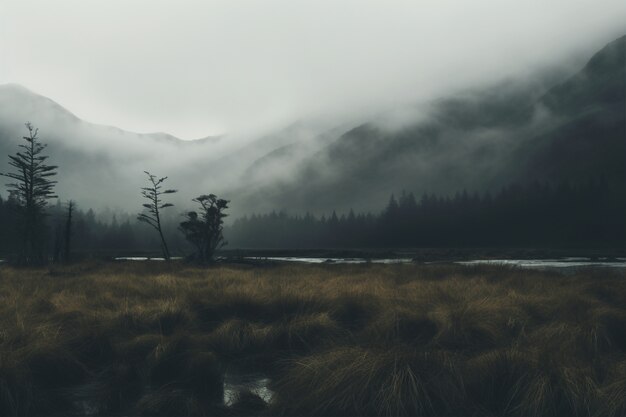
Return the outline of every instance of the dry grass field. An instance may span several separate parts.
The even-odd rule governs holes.
[[[91,263],[29,270],[0,266],[0,415],[317,415],[626,416],[626,276],[607,270],[581,271],[571,275],[488,266],[352,265],[219,266],[204,270],[180,263]],[[267,378],[272,396],[268,403],[253,390],[240,390],[224,404],[224,378],[228,373],[257,374]]]

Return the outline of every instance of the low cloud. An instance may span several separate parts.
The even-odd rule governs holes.
[[[626,17],[624,1],[472,1],[338,1],[334,2],[274,0],[260,2],[226,1],[128,1],[86,2],[77,0],[47,1],[24,0],[4,3],[0,21],[0,82],[15,82],[54,99],[86,120],[141,132],[164,131],[186,139],[222,134],[240,143],[301,119],[315,117],[355,118],[416,102],[424,102],[460,89],[531,72],[581,57],[619,35]]]

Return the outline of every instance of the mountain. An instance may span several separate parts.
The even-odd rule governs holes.
[[[583,181],[593,175],[601,175],[618,186],[623,186],[626,181],[626,35],[609,44],[593,56],[585,67],[573,77],[549,90],[539,101],[552,112],[555,121],[547,131],[525,142],[517,154],[518,158],[524,157],[525,164],[521,173],[529,178],[555,178],[576,181]]]
[[[168,185],[181,191],[173,196],[180,212],[189,205],[189,200],[199,194],[212,192],[231,200],[231,216],[285,209],[292,212],[328,213],[333,210],[380,210],[392,192],[410,191],[416,193],[454,193],[460,190],[492,191],[514,182],[549,181],[584,181],[602,176],[615,186],[626,188],[626,57],[626,36],[597,51],[580,71],[548,86],[538,81],[507,81],[489,87],[470,90],[423,105],[410,106],[381,114],[366,121],[337,123],[303,120],[269,133],[237,140],[227,136],[185,142],[165,133],[140,134],[85,122],[55,102],[16,85],[0,85],[0,156],[14,153],[24,131],[23,123],[29,121],[39,127],[52,163],[59,165],[58,192],[63,199],[75,199],[84,207],[120,207],[131,212],[140,207],[139,188],[144,185],[144,169],[169,177]],[[0,171],[6,169],[6,161],[0,161]]]
[[[139,142],[149,145],[161,143],[167,143],[173,145],[183,145],[208,141],[214,141],[219,138],[210,137],[199,139],[195,141],[185,141],[164,132],[148,133],[136,133],[126,132],[115,127],[99,125],[84,122],[70,111],[51,99],[40,95],[18,84],[0,84],[0,106],[4,109],[0,114],[4,127],[14,124],[8,118],[33,117],[39,126],[52,127],[55,131],[68,125],[83,125],[95,130],[104,131],[109,141],[115,141],[119,136],[136,135]]]
[[[281,130],[246,141],[230,141],[229,137],[208,137],[192,141],[185,141],[166,133],[133,133],[114,127],[95,124],[84,121],[54,101],[15,84],[0,85],[0,155],[14,154],[25,133],[24,122],[30,122],[39,129],[39,137],[48,146],[46,150],[50,164],[59,165],[57,193],[62,200],[75,199],[83,207],[109,208],[135,212],[140,205],[139,188],[145,185],[145,170],[168,177],[168,186],[180,189],[179,193],[171,196],[181,211],[190,205],[190,200],[200,194],[214,193],[238,201],[236,193],[244,184],[258,183],[259,171],[263,171],[263,181],[273,181],[283,174],[277,168],[270,176],[257,160],[283,146],[292,146],[303,155],[319,150],[326,142],[316,140],[319,129],[302,122],[295,123]],[[0,160],[0,173],[8,168],[8,158],[4,157]],[[242,213],[248,208],[240,204],[233,209]],[[0,185],[0,195],[5,194]]]
[[[381,121],[374,121],[355,127],[300,164],[297,172],[290,174],[292,181],[273,184],[251,191],[248,199],[268,201],[267,206],[285,207],[297,212],[309,211],[318,212],[335,208],[345,212],[351,208],[378,210],[391,193],[405,190],[417,193],[453,193],[463,189],[489,191],[513,183],[570,181],[577,182],[602,177],[626,191],[626,85],[626,36],[612,42],[592,57],[580,72],[547,90],[540,85],[528,85],[512,82],[438,101],[422,112],[419,121],[395,128]],[[277,154],[275,158],[284,158],[286,149]]]
[[[580,72],[566,81],[554,87],[543,96],[541,101],[553,111],[559,113],[580,113],[594,107],[608,107],[623,111],[626,92],[626,79],[624,69],[626,65],[626,35],[609,44],[594,55]]]
[[[175,154],[191,158],[197,154],[198,147],[209,150],[214,143],[214,139],[208,138],[198,141],[185,141],[164,133],[145,134],[129,132],[113,127],[85,122],[56,102],[15,84],[0,85],[0,156],[14,153],[25,131],[24,123],[28,121],[39,129],[39,136],[47,146],[46,152],[50,157],[50,163],[59,166],[57,193],[64,199],[75,198],[84,206],[111,207],[120,206],[119,202],[134,198],[143,181],[143,170],[158,170],[159,172],[179,171],[176,161],[168,157]],[[5,159],[0,164],[0,172],[7,168]]]

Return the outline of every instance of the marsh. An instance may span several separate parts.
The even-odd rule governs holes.
[[[293,264],[268,266],[224,265],[201,269],[178,261],[169,262],[91,262],[62,267],[19,269],[0,266],[0,410],[3,415],[72,414],[119,415],[390,415],[623,415],[626,411],[626,280],[622,271],[589,268],[570,275],[498,265],[332,264]]]

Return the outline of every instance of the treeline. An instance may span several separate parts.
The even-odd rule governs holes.
[[[230,248],[289,248],[434,247],[543,246],[618,247],[626,245],[626,192],[611,186],[601,179],[578,185],[559,184],[555,186],[546,184],[514,185],[501,189],[497,194],[460,192],[453,196],[424,195],[417,200],[412,193],[402,193],[397,198],[392,196],[381,213],[344,213],[318,217],[310,214],[291,216],[283,212],[242,217],[223,230]],[[88,254],[105,255],[156,254],[161,251],[160,237],[139,221],[134,215],[118,213],[105,220],[91,209],[82,210],[79,205],[74,214],[72,236],[75,256],[79,258]],[[16,202],[0,197],[0,255],[7,257],[14,252],[18,235]],[[48,218],[45,234],[45,251],[51,255],[60,249],[67,212],[66,205],[58,201],[47,208]],[[167,239],[174,257],[191,252],[190,243],[176,230],[181,216],[172,214],[163,218]]]
[[[248,248],[336,248],[359,247],[475,247],[506,246],[613,247],[626,245],[626,191],[623,186],[611,185],[600,177],[581,184],[560,183],[556,185],[536,183],[525,185],[516,184],[503,188],[495,194],[460,192],[453,196],[423,195],[418,201],[413,194],[404,192],[397,198],[392,195],[383,212],[378,214],[349,212],[339,216],[334,212],[328,216],[317,217],[310,214],[290,216],[284,212],[256,215],[239,219],[226,231],[231,247]]]
[[[8,202],[0,201],[0,255],[7,256],[12,263],[19,265],[41,265],[51,261],[68,263],[74,260],[72,254],[78,246],[83,253],[110,249],[119,254],[138,249],[134,242],[140,242],[142,250],[147,250],[154,239],[144,237],[137,241],[129,220],[120,225],[116,220],[106,225],[96,222],[93,210],[83,213],[77,210],[75,201],[69,199],[63,209],[55,192],[58,166],[47,164],[48,157],[44,152],[47,145],[41,142],[38,129],[28,122],[24,124],[27,132],[14,155],[8,155],[9,172],[0,172],[0,176],[10,180],[6,185],[9,195]],[[213,262],[215,251],[225,245],[223,234],[223,222],[229,202],[212,194],[202,194],[192,200],[196,205],[196,210],[185,211],[183,220],[174,229],[182,234],[194,252],[186,258],[204,264]],[[168,243],[164,209],[174,207],[164,198],[178,190],[163,187],[167,177],[159,177],[145,170],[149,183],[140,189],[140,195],[144,200],[136,219],[146,224],[158,234],[158,245],[164,259],[170,261],[171,253]],[[48,201],[57,198],[57,208],[51,209]]]
[[[108,254],[115,255],[128,254],[157,253],[161,251],[161,245],[159,236],[136,220],[136,216],[119,212],[111,215],[109,220],[105,220],[92,209],[82,210],[79,205],[74,212],[72,222],[72,239],[73,253],[79,258],[88,254]],[[67,206],[58,199],[56,203],[47,207],[47,215],[46,228],[42,235],[44,242],[44,252],[51,256],[64,250],[65,232],[65,225],[67,218]],[[7,257],[15,253],[17,249],[16,243],[19,239],[18,215],[19,207],[16,201],[10,198],[4,199],[0,194],[0,255]],[[175,255],[180,255],[189,252],[190,248],[184,237],[177,230],[177,219],[167,217],[165,221],[167,225],[167,237]]]
[[[311,214],[290,216],[283,212],[241,218],[224,230],[223,223],[229,202],[211,194],[199,196],[193,199],[197,209],[178,215],[170,215],[172,205],[165,198],[178,190],[163,187],[167,177],[158,177],[146,171],[149,183],[139,191],[144,203],[137,215],[115,217],[109,222],[98,221],[93,210],[82,211],[72,200],[62,204],[54,193],[57,166],[46,164],[45,145],[38,140],[38,130],[27,123],[27,134],[16,155],[9,155],[9,165],[14,170],[0,175],[10,179],[8,200],[0,198],[0,255],[19,264],[41,264],[50,261],[69,262],[73,260],[72,253],[117,255],[161,252],[164,258],[192,253],[189,258],[202,263],[212,262],[216,251],[229,241],[231,248],[300,248],[497,247],[573,247],[622,247],[626,245],[626,188],[623,182],[610,184],[601,177],[578,183],[510,185],[493,194],[460,192],[453,196],[423,195],[418,202],[413,194],[404,192],[397,198],[392,195],[382,213],[348,213],[317,217]],[[49,205],[48,201],[57,198],[57,205]]]
[[[108,210],[96,211],[90,208],[83,210],[78,203],[73,215],[71,236],[72,244],[72,253],[77,260],[89,256],[114,256],[137,255],[162,256],[162,246],[160,238],[152,229],[138,221],[136,215],[119,211],[113,212]],[[67,204],[58,200],[46,208],[46,217],[45,228],[41,234],[43,252],[53,261],[56,254],[61,253],[65,250],[67,211]],[[15,199],[0,196],[0,258],[14,258],[19,248],[16,242],[20,242],[19,206]],[[164,227],[164,232],[173,256],[186,256],[194,250],[192,245],[178,229],[180,223],[183,218],[179,212],[165,215],[162,220]]]
[[[129,255],[148,256],[162,256],[162,243],[159,235],[138,220],[136,215],[118,211],[114,212],[106,210],[99,214],[91,208],[84,210],[78,204],[73,214],[71,236],[73,257],[78,260],[90,256],[125,256]],[[46,209],[46,220],[44,228],[41,232],[42,250],[51,261],[60,253],[63,260],[62,253],[65,249],[67,213],[67,204],[57,200],[55,204],[49,205]],[[21,228],[19,224],[19,205],[14,198],[4,198],[0,194],[0,258],[15,258],[20,247],[15,243],[20,241]],[[164,234],[170,247],[172,256],[185,257],[194,251],[194,246],[179,229],[181,220],[185,220],[188,212],[183,214],[175,212],[166,214],[162,219]]]

